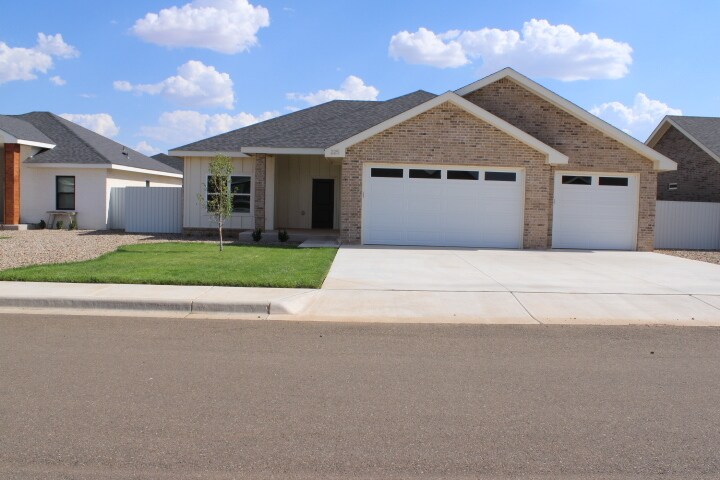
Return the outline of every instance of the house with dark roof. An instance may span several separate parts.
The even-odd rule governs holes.
[[[55,211],[75,219],[81,229],[108,229],[108,212],[111,189],[132,186],[160,186],[177,187],[182,185],[182,171],[169,164],[151,158],[50,112],[32,112],[20,115],[0,115],[0,148],[4,152],[0,161],[0,210],[4,227],[38,223],[42,220],[47,221]]]
[[[674,116],[666,116],[646,141],[647,145],[675,161],[678,165],[677,170],[660,173],[658,177],[658,200],[706,202],[720,202],[720,117]]]
[[[385,101],[333,101],[172,149],[168,154],[184,158],[184,192],[183,223],[185,231],[209,229],[213,224],[196,199],[208,182],[208,163],[219,154],[233,159],[234,213],[226,226],[233,229],[313,229],[333,231],[347,244],[416,245],[512,248],[555,248],[653,250],[657,173],[676,169],[675,162],[509,67],[460,89],[437,95],[422,90]]]

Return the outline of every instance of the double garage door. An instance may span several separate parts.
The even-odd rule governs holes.
[[[524,171],[519,169],[425,166],[374,165],[365,167],[363,174],[363,244],[508,248],[522,248],[524,215]],[[557,173],[555,180],[555,202],[553,212],[553,248],[608,249],[634,249],[637,223],[637,180],[634,176]]]

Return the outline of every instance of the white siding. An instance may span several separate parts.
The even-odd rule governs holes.
[[[720,203],[669,201],[658,201],[656,211],[655,242],[655,248],[682,249],[720,249]]]
[[[21,223],[37,223],[41,220],[48,220],[48,211],[56,209],[56,176],[75,176],[75,209],[78,213],[77,218],[79,229],[107,229],[106,192],[106,176],[107,170],[103,168],[55,168],[33,167],[23,163],[21,174]]]
[[[198,200],[198,194],[204,197],[211,157],[185,157],[184,177],[183,226],[187,228],[216,228],[212,220]],[[251,211],[247,213],[233,213],[226,223],[224,228],[247,229],[254,229],[254,207],[255,191],[254,168],[255,162],[254,158],[233,158],[233,175],[245,175],[251,177]]]
[[[124,220],[126,232],[135,233],[180,233],[182,229],[182,188],[142,187],[126,187],[124,194],[125,199]]]
[[[274,225],[279,228],[311,228],[312,198],[312,189],[313,179],[334,179],[335,189],[334,228],[339,228],[340,220],[340,192],[341,166],[339,162],[319,156],[277,156],[275,162],[275,212]]]

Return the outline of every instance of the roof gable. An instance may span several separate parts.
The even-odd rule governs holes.
[[[368,138],[444,103],[449,102],[536,150],[545,154],[547,163],[552,164],[568,164],[568,157],[520,129],[465,99],[453,92],[447,92],[401,113],[357,134],[325,149],[325,157],[344,157],[347,148]]]
[[[539,97],[578,119],[586,123],[600,132],[652,161],[655,169],[661,171],[674,170],[678,167],[673,161],[634,138],[564,98],[508,67],[484,78],[470,84],[455,91],[461,97],[507,77]]]
[[[666,116],[651,134],[646,142],[649,147],[654,147],[670,128],[674,127],[683,135],[699,147],[715,160],[720,163],[720,117]]]
[[[0,115],[0,139],[2,139],[7,143],[16,143],[45,148],[54,148],[55,145],[52,140],[30,123],[14,116],[6,115]]]

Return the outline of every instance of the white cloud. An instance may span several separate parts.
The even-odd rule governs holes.
[[[590,112],[600,117],[629,134],[644,139],[660,121],[666,115],[682,115],[681,109],[673,108],[658,100],[650,99],[645,93],[637,93],[635,97],[632,105],[626,105],[617,101],[607,102],[592,108]]]
[[[111,138],[115,136],[119,133],[119,129],[115,123],[111,115],[106,113],[88,114],[76,114],[62,113],[61,117],[78,124],[101,135]]]
[[[190,47],[205,48],[227,54],[233,54],[247,50],[258,43],[256,34],[260,28],[269,26],[269,12],[265,7],[252,5],[246,0],[195,0],[181,7],[173,6],[162,10],[158,13],[149,13],[137,20],[131,30],[135,35],[148,42],[170,47]]]
[[[37,44],[32,48],[16,47],[11,47],[4,42],[0,42],[0,84],[12,81],[36,79],[38,73],[45,73],[53,67],[55,58],[66,59],[76,57],[80,54],[74,47],[64,42],[61,34],[51,35],[39,33],[37,39]]]
[[[214,67],[206,65],[199,61],[191,60],[179,67],[176,75],[154,84],[132,84],[126,81],[116,81],[112,84],[116,90],[129,92],[144,93],[151,95],[161,95],[181,105],[195,107],[223,107],[232,110],[234,103],[233,83],[229,74],[218,72]]]
[[[414,64],[424,64],[441,68],[462,66],[473,60],[481,60],[483,72],[491,72],[510,66],[529,76],[553,78],[565,81],[596,79],[618,79],[626,75],[632,62],[632,48],[626,43],[607,38],[601,38],[595,33],[579,33],[570,25],[552,25],[546,20],[533,19],[524,23],[521,31],[488,28],[472,31],[453,30],[438,34],[424,28],[412,33],[406,31],[400,32],[391,38],[389,49],[390,57]]]
[[[88,99],[97,98],[97,94],[91,93],[82,93],[78,95],[80,96],[80,97]]]
[[[62,86],[66,84],[67,82],[62,77],[58,76],[53,76],[49,78],[50,82],[57,86]]]
[[[356,76],[350,75],[342,83],[339,89],[328,89],[306,94],[293,93],[289,93],[285,96],[291,100],[302,100],[311,105],[315,105],[333,100],[376,100],[380,90],[372,86],[366,85],[362,79]]]
[[[145,155],[150,156],[160,153],[161,150],[151,145],[145,141],[140,141],[133,149]]]
[[[461,44],[454,40],[444,41],[442,36],[422,27],[416,32],[401,31],[390,38],[389,55],[396,60],[401,59],[410,64],[416,64],[427,65],[440,68],[452,68],[462,66],[469,62]]]
[[[206,114],[190,110],[178,110],[170,112],[165,112],[160,115],[157,125],[141,127],[140,135],[170,144],[181,144],[220,134],[278,116],[278,111],[268,111],[256,116],[248,113],[241,112],[235,115],[225,114]]]

